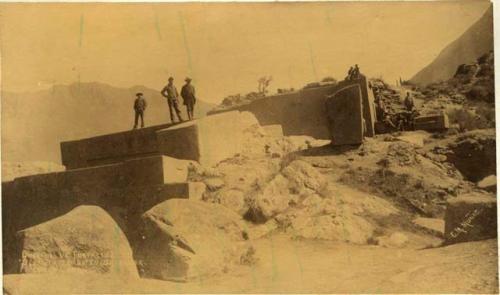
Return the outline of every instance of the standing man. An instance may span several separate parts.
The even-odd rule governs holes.
[[[348,74],[345,80],[352,80],[353,69],[352,65],[348,71]]]
[[[186,84],[182,87],[181,91],[181,95],[183,99],[183,104],[186,105],[189,120],[193,120],[194,107],[196,100],[195,93],[195,89],[193,85],[191,85],[191,81],[190,77],[185,79]]]
[[[404,100],[404,104],[408,112],[412,112],[414,108],[414,102],[412,97],[410,96],[410,92],[407,92],[407,94]]]
[[[360,71],[358,65],[359,64],[355,64],[354,68],[352,73],[353,79],[359,79]]]
[[[134,103],[135,117],[135,121],[134,128],[135,130],[138,126],[138,120],[140,116],[141,122],[141,128],[145,127],[144,126],[144,112],[147,106],[147,102],[146,101],[142,96],[143,94],[139,92],[140,93],[136,93],[137,98],[135,99]]]
[[[168,81],[169,81],[167,86],[165,86],[161,92],[162,95],[167,98],[171,122],[174,123],[173,109],[174,109],[178,118],[179,122],[182,122],[183,120],[181,116],[181,113],[178,106],[178,97],[179,95],[177,90],[173,83],[174,80],[173,77],[169,77]]]

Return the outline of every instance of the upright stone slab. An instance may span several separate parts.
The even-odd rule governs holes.
[[[241,121],[241,115],[239,111],[233,111],[213,115],[180,124],[157,132],[160,153],[166,155],[177,158],[197,161],[201,164],[208,167],[212,166],[225,159],[232,157],[242,150],[242,146],[243,136],[242,132],[247,126]]]
[[[366,125],[365,136],[372,137],[375,135],[375,123],[376,119],[374,99],[373,93],[371,89],[369,89],[366,79],[365,75],[360,75],[359,79],[355,81],[360,85],[362,97],[363,116]]]
[[[461,196],[448,200],[445,218],[445,239],[446,244],[451,244],[460,242],[473,241],[494,238],[497,236],[497,221],[496,198],[485,194],[474,193]]]
[[[352,84],[338,90],[326,100],[326,107],[328,115],[329,125],[333,145],[345,145],[360,144],[363,142],[364,128],[362,112],[362,96],[360,86],[357,84]]]

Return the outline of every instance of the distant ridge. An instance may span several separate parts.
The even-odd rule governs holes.
[[[449,79],[453,76],[458,66],[465,63],[473,63],[477,58],[493,49],[493,8],[491,4],[485,14],[468,29],[457,39],[444,48],[436,58],[427,66],[410,79],[411,82],[421,85],[425,85],[433,82],[437,82]]]
[[[143,92],[148,104],[145,119],[147,126],[166,123],[170,121],[167,103],[165,98],[158,91],[142,86],[134,86],[130,88],[120,88],[97,82],[89,83],[76,83],[69,85],[54,85],[51,89],[25,93],[2,92],[2,161],[48,161],[60,163],[60,156],[59,145],[60,141],[76,139],[132,129],[134,117],[133,104],[136,92]],[[195,111],[195,117],[204,116],[214,105],[198,100]],[[180,107],[185,119],[187,118],[185,107],[181,103]]]

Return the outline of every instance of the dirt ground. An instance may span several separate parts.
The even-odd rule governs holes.
[[[98,293],[149,293],[153,292],[170,293],[297,293],[305,292],[312,293],[498,293],[497,258],[497,240],[491,240],[458,244],[450,246],[430,249],[394,249],[368,245],[362,246],[344,243],[304,240],[293,240],[282,234],[254,241],[258,260],[253,266],[243,266],[225,274],[188,283],[180,283],[151,280],[124,280],[120,278],[90,275],[81,276],[55,275],[12,275],[4,276],[4,291],[9,294]]]

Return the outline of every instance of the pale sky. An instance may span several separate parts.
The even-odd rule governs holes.
[[[292,87],[299,88],[310,82],[320,80],[326,76],[343,79],[350,65],[359,64],[362,73],[370,77],[382,76],[388,83],[394,83],[397,78],[407,79],[433,60],[445,46],[458,37],[486,11],[490,3],[486,1],[455,1],[451,2],[394,2],[280,3],[240,4],[228,3],[142,4],[0,4],[1,37],[2,87],[8,91],[30,91],[49,88],[54,84],[68,84],[76,82],[100,82],[119,87],[141,85],[161,90],[170,75],[174,76],[179,88],[187,75],[192,77],[200,99],[211,102],[219,102],[226,95],[256,91],[258,77],[272,75],[271,89]]]

